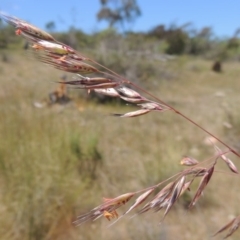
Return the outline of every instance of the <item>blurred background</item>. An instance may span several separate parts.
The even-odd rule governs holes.
[[[194,240],[211,239],[211,235],[240,212],[239,178],[232,175],[224,164],[220,163],[217,170],[199,202],[193,210],[189,211],[187,207],[199,182],[178,201],[162,224],[158,224],[163,213],[147,213],[132,219],[126,217],[110,228],[106,219],[99,219],[76,228],[71,223],[77,216],[90,210],[102,202],[102,197],[115,197],[121,194],[142,189],[156,184],[184,169],[179,163],[183,156],[190,156],[202,161],[214,155],[214,149],[206,140],[208,136],[172,112],[154,113],[131,119],[112,118],[108,113],[126,113],[134,107],[120,101],[70,88],[66,89],[56,83],[60,80],[70,80],[74,75],[59,71],[37,61],[32,55],[27,42],[22,38],[15,35],[15,28],[0,20],[0,208],[0,239],[71,239],[129,239]],[[156,1],[133,0],[49,1],[1,0],[0,10],[29,22],[49,32],[58,40],[74,48],[151,92],[190,117],[240,152],[240,115],[239,111],[240,101],[240,62],[240,2],[232,1],[194,1],[186,0]],[[232,161],[239,167],[239,159],[229,154]],[[230,239],[239,239],[240,233],[236,232]]]

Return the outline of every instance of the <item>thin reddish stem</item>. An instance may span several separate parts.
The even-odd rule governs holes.
[[[213,134],[197,123],[179,111],[173,107],[163,101],[157,97],[150,93],[144,89],[129,81],[128,83],[135,87],[136,88],[140,90],[146,94],[150,96],[156,100],[163,104],[172,110],[177,114],[184,118],[191,123],[196,126],[203,131],[214,138],[219,142],[229,149],[232,153],[239,157],[240,157],[240,154],[234,150],[234,149],[224,142],[219,138]]]

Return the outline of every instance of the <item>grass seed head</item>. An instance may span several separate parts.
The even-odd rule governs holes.
[[[133,117],[137,117],[148,113],[151,111],[148,109],[142,109],[138,110],[130,112],[123,114],[113,114],[111,115],[124,118]]]
[[[212,176],[214,171],[214,165],[208,169],[202,178],[198,188],[190,204],[189,203],[189,208],[192,208],[196,203],[202,195],[203,191],[206,187]]]
[[[98,88],[97,90],[95,87],[94,91],[97,93],[112,97],[119,97],[119,93],[113,88],[108,88],[102,89]]]
[[[72,48],[66,45],[53,42],[51,42],[44,40],[40,40],[32,46],[33,49],[40,50],[44,50],[49,52],[49,53],[61,55],[73,54],[76,52]]]
[[[140,98],[142,97],[139,93],[134,90],[124,86],[122,86],[118,88],[117,91],[122,94],[126,97],[133,98]]]
[[[181,165],[189,166],[193,166],[198,164],[199,162],[195,159],[194,158],[185,156],[180,162]]]
[[[49,57],[43,56],[38,56],[39,60],[52,66],[56,68],[57,69],[68,72],[75,73],[88,74],[98,72],[98,70],[94,67],[90,65],[83,62],[78,62],[65,59],[57,59]]]
[[[182,176],[175,184],[170,193],[171,194],[167,200],[167,205],[166,209],[164,213],[164,215],[161,221],[162,222],[174,204],[180,196],[182,191],[185,184],[186,177],[184,176]]]
[[[240,216],[237,216],[228,223],[225,225],[219,230],[214,234],[211,236],[213,237],[222,232],[228,229],[229,229],[228,233],[227,234],[223,239],[225,239],[229,237],[239,228],[240,224]]]
[[[147,103],[137,104],[139,106],[143,109],[155,110],[159,110],[161,111],[163,110],[163,106],[162,108],[161,104],[156,103],[152,102]]]
[[[142,97],[140,98],[133,98],[121,96],[119,97],[127,102],[132,103],[141,103],[147,101],[146,99]]]

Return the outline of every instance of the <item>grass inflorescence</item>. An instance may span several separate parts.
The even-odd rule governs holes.
[[[0,149],[0,170],[2,174],[2,181],[6,188],[2,193],[3,202],[11,201],[7,210],[3,208],[3,214],[7,211],[17,213],[17,217],[10,214],[5,226],[9,228],[9,222],[13,222],[13,228],[5,234],[6,238],[20,238],[28,235],[28,239],[39,238],[64,238],[66,233],[71,234],[74,225],[78,225],[104,217],[111,222],[110,227],[130,213],[135,212],[134,217],[150,212],[162,212],[159,222],[162,226],[171,211],[180,199],[190,191],[194,192],[188,204],[188,209],[193,209],[206,191],[218,171],[217,166],[224,163],[232,175],[239,175],[238,168],[228,155],[240,157],[237,150],[195,121],[170,104],[99,63],[57,40],[49,34],[17,18],[1,13],[1,17],[16,28],[16,34],[21,36],[29,42],[35,57],[41,62],[45,63],[59,70],[76,74],[75,80],[60,82],[78,89],[85,89],[88,93],[92,92],[123,100],[135,108],[123,113],[115,112],[107,115],[124,118],[140,118],[153,112],[163,114],[169,113],[166,117],[173,121],[169,115],[174,114],[181,117],[205,134],[208,139],[207,142],[212,150],[212,156],[201,161],[189,156],[179,157],[180,164],[187,167],[154,183],[134,191],[128,191],[111,198],[104,198],[102,203],[91,210],[76,217],[75,201],[87,198],[95,200],[94,192],[100,185],[103,190],[107,181],[103,165],[104,156],[98,146],[103,144],[100,139],[101,131],[99,135],[95,131],[87,139],[82,140],[78,136],[87,136],[87,128],[82,133],[74,131],[65,117],[60,123],[58,118],[47,112],[47,116],[39,114],[41,119],[40,125],[36,125],[27,115],[22,115],[16,108],[25,109],[21,104],[12,107],[13,117],[3,108],[2,120],[11,125],[11,129],[1,129],[6,136]],[[229,228],[226,238],[232,235],[239,226],[239,217],[237,216],[221,229],[215,233],[215,235]],[[138,164],[145,169],[149,169],[149,173],[156,171],[152,178],[156,178],[158,169],[154,165],[154,161],[149,159],[145,166],[143,162]],[[12,140],[14,134],[25,144],[19,145],[16,140],[12,149],[5,148]],[[110,139],[109,149],[120,141],[129,141],[129,146],[135,139]],[[169,151],[163,147],[162,152],[155,151],[156,156],[173,155],[174,150]],[[138,175],[134,171],[134,177],[150,183],[149,176]],[[54,235],[61,226],[72,230],[60,232],[57,236]],[[121,178],[117,171],[111,168],[111,163],[108,163],[116,179]],[[92,198],[83,192],[88,188],[92,189]],[[147,134],[152,126],[148,125],[141,129]],[[104,183],[100,184],[93,180],[101,177]],[[119,209],[128,206],[120,215]],[[104,193],[109,194],[113,186],[109,186],[109,190]],[[42,154],[36,156],[40,148]],[[166,168],[160,173],[167,173]],[[132,127],[132,131],[140,131]],[[17,211],[18,207],[25,211]],[[67,190],[62,194],[62,188]],[[103,120],[100,115],[98,121]],[[76,122],[73,118],[73,122],[76,127]],[[20,198],[20,203],[16,204]],[[58,153],[53,155],[54,151]],[[116,193],[116,189],[112,190]]]

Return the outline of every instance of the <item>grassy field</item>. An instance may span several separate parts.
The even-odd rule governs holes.
[[[218,169],[225,172],[215,174],[196,207],[190,211],[185,208],[194,192],[194,188],[179,201],[167,217],[162,225],[158,224],[162,213],[148,213],[132,219],[126,217],[110,228],[106,219],[100,219],[75,228],[72,223],[76,216],[85,212],[100,204],[103,197],[114,197],[126,192],[138,190],[156,184],[183,169],[178,163],[184,155],[189,155],[201,161],[214,155],[214,148],[205,143],[206,134],[172,112],[154,113],[131,119],[122,119],[111,117],[108,113],[124,113],[133,107],[116,104],[99,104],[81,97],[75,89],[68,92],[74,100],[66,105],[56,105],[39,109],[34,107],[33,103],[48,98],[48,94],[56,88],[56,82],[62,73],[38,62],[22,51],[6,52],[8,61],[1,61],[0,68],[0,229],[0,239],[60,239],[84,239],[133,239],[192,240],[213,239],[209,236],[239,213],[239,176],[233,176],[224,164],[219,164]],[[164,62],[155,62],[154,66],[165,68],[172,77],[169,79],[163,76],[144,83],[151,92],[187,115],[240,151],[240,115],[239,111],[240,101],[240,70],[238,62],[228,62],[223,65],[224,72],[220,74],[212,72],[210,61],[187,57],[180,57]],[[236,166],[240,166],[240,159],[230,155]],[[239,239],[240,232],[237,232],[231,239]]]

